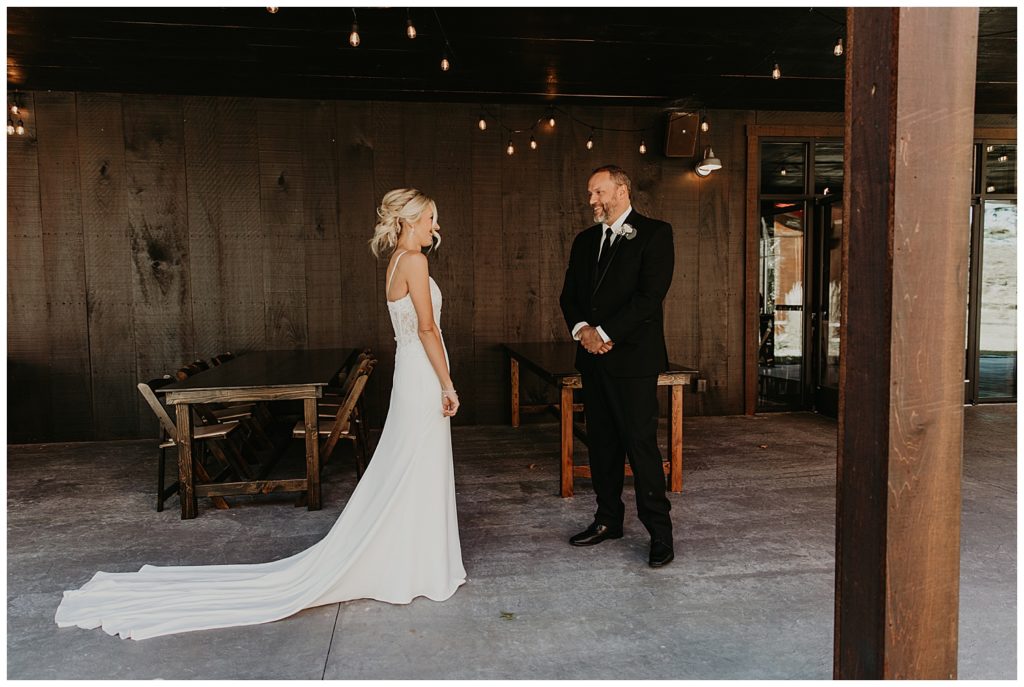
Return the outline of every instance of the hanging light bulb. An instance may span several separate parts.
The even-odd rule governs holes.
[[[450,70],[450,62],[446,54],[444,54],[441,61],[441,69],[446,72]]]
[[[7,125],[7,131],[8,135],[13,135],[15,132],[15,126],[13,120],[9,115]]]
[[[786,168],[783,167],[780,171],[780,175],[783,176],[787,176],[787,172]]]
[[[588,139],[586,143],[586,149],[589,150],[593,149],[594,145],[593,134],[593,132]]]
[[[771,75],[774,80],[777,80],[781,78],[781,70],[777,62],[772,69]]]
[[[702,116],[700,124],[700,130],[705,133],[709,131],[710,126],[706,118],[706,116]]]
[[[25,134],[25,128],[23,122],[23,120],[19,119],[16,126],[15,130],[17,135],[21,136]]]
[[[358,30],[358,24],[355,22],[353,22],[349,38],[349,44],[353,47],[358,47],[361,42],[360,36]]]
[[[556,125],[556,121],[553,113],[549,116],[548,123],[548,124],[550,128],[554,128]]]
[[[513,155],[515,151],[513,143],[511,138],[510,138],[507,145],[506,152],[509,156]]]
[[[17,104],[15,103],[11,104],[10,109],[11,114],[16,115],[20,114],[19,113],[19,109],[19,108]]]
[[[411,18],[407,18],[407,27],[406,31],[408,39],[415,39],[417,36],[417,32],[415,27]]]
[[[484,131],[487,129],[487,123],[485,118],[483,114],[481,114],[478,122],[478,126],[479,130]]]
[[[844,51],[843,38],[839,37],[833,49],[834,56],[838,57],[843,55]]]
[[[279,7],[266,7],[266,9],[269,13],[274,14],[278,13],[279,9]]]
[[[639,147],[639,153],[644,156],[647,152],[647,148],[644,139],[641,139],[641,141]]]
[[[531,136],[529,144],[532,150],[536,150],[538,146],[537,142],[533,136]]]

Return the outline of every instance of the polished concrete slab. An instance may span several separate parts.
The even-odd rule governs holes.
[[[403,607],[362,600],[310,609],[277,623],[126,642],[97,630],[58,629],[52,620],[62,590],[81,586],[96,570],[129,571],[144,565],[256,562],[288,556],[316,542],[336,519],[356,481],[347,460],[326,466],[323,511],[310,512],[283,496],[235,499],[233,509],[219,512],[203,502],[197,520],[180,521],[172,498],[163,514],[152,508],[156,451],[149,441],[8,447],[8,678],[61,678],[344,679],[413,678],[486,679],[660,679],[830,678],[831,672],[834,566],[835,422],[823,417],[800,414],[687,418],[684,493],[672,496],[677,559],[660,571],[645,566],[648,538],[637,520],[628,485],[626,537],[587,549],[569,548],[566,538],[589,522],[594,508],[587,480],[576,480],[576,498],[558,498],[557,429],[551,424],[510,427],[458,427],[454,434],[460,526],[468,582],[446,603],[419,599]],[[1016,677],[1016,406],[980,406],[966,409],[961,582],[960,678],[1012,678]]]

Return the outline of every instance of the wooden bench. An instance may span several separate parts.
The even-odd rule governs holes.
[[[590,477],[590,466],[574,466],[574,436],[587,443],[585,424],[574,421],[574,412],[581,412],[584,406],[573,401],[573,389],[582,389],[582,379],[574,364],[577,343],[573,342],[532,343],[501,344],[509,358],[512,427],[520,427],[521,413],[552,412],[561,422],[560,496],[566,497],[573,496],[573,477]],[[683,483],[682,470],[683,442],[683,389],[694,381],[699,374],[697,370],[670,363],[669,369],[658,376],[658,385],[669,387],[670,409],[668,433],[669,459],[664,465],[670,491],[681,492]],[[522,365],[559,390],[559,401],[549,404],[522,404],[520,398],[520,371]],[[627,475],[633,475],[627,463],[625,470]]]

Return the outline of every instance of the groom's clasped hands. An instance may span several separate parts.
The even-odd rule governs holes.
[[[605,342],[595,327],[591,326],[585,326],[579,330],[579,340],[581,344],[589,353],[597,355],[605,354],[612,349],[613,345],[611,341]]]

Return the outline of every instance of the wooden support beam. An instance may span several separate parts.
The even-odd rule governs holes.
[[[845,679],[952,679],[957,675],[960,490],[968,224],[978,12],[976,8],[852,8],[847,11],[845,229],[843,233],[843,347],[840,371],[834,677]]]

